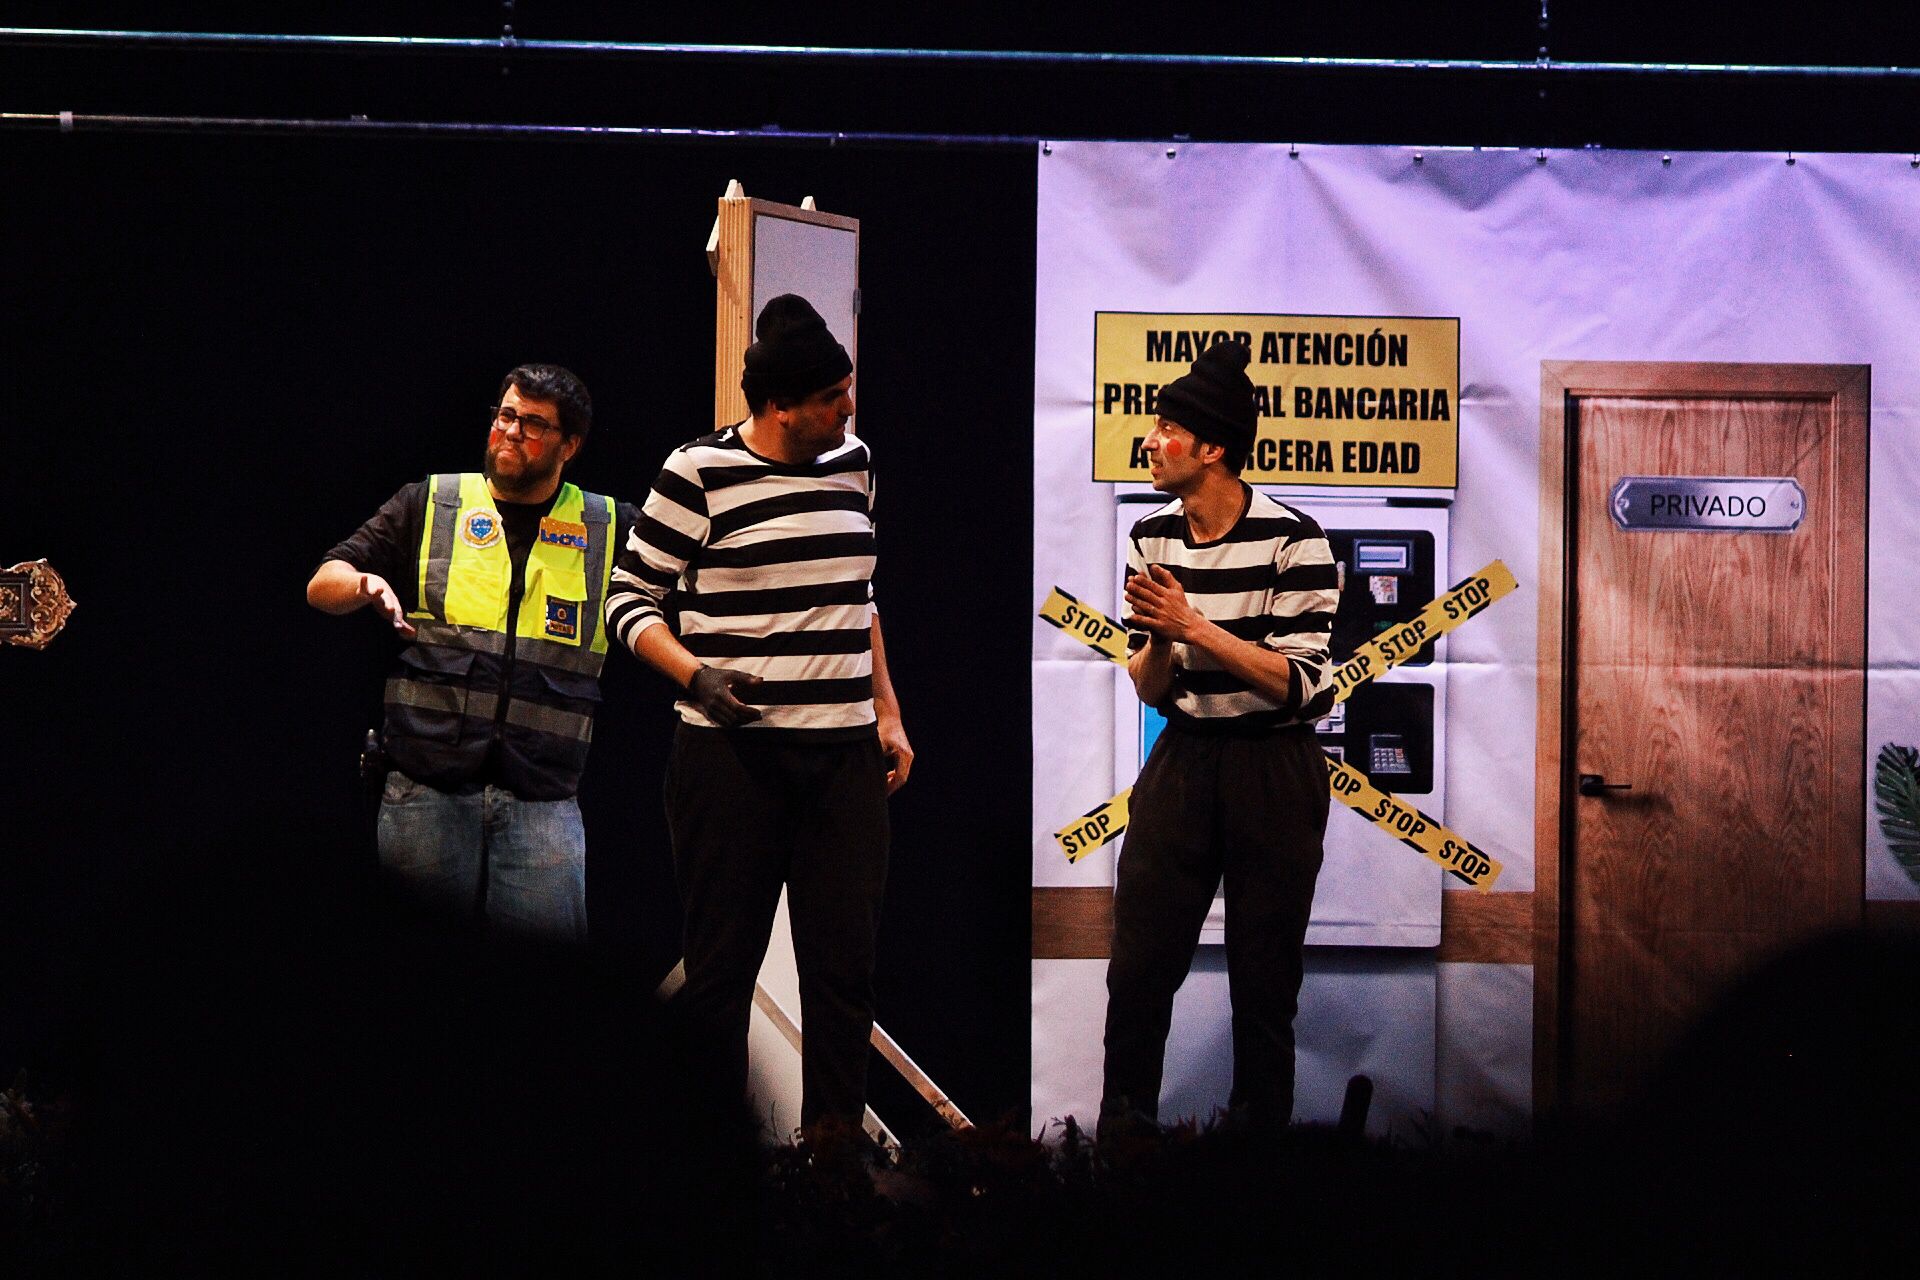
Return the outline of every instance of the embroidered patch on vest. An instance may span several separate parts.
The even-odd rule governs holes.
[[[563,600],[549,595],[546,599],[546,612],[545,631],[546,635],[573,640],[577,635],[581,602]]]
[[[500,519],[496,513],[486,509],[476,508],[466,512],[461,521],[461,537],[466,544],[477,549],[484,549],[500,541],[503,535]]]
[[[538,535],[540,543],[567,546],[585,550],[588,546],[586,525],[545,517],[540,521]]]

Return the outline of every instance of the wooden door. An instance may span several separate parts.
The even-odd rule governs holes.
[[[1543,545],[1558,524],[1557,590],[1543,590],[1543,660],[1550,640],[1559,651],[1542,667],[1542,807],[1554,837],[1541,845],[1536,904],[1547,963],[1537,963],[1537,1078],[1543,1103],[1591,1113],[1630,1102],[1678,1035],[1738,978],[1797,940],[1859,921],[1863,893],[1866,369],[1842,366],[1550,364],[1543,371],[1543,417],[1552,417],[1543,455],[1561,501],[1543,505]],[[1611,516],[1609,492],[1623,476],[1794,476],[1808,495],[1803,523],[1787,533],[1626,531]],[[1583,796],[1576,779],[1595,774],[1632,789]],[[1546,624],[1550,602],[1559,614],[1552,636]]]

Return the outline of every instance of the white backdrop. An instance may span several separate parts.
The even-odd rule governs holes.
[[[1871,365],[1867,776],[1883,742],[1920,743],[1920,585],[1911,567],[1920,545],[1920,299],[1920,171],[1899,155],[1661,153],[1508,150],[1190,145],[1055,143],[1038,154],[1033,601],[1057,584],[1114,613],[1113,486],[1090,482],[1095,311],[1460,316],[1460,464],[1447,583],[1499,557],[1515,572],[1521,590],[1451,637],[1446,823],[1507,864],[1500,890],[1532,889],[1539,381],[1542,359],[1835,363]],[[1033,632],[1033,885],[1110,885],[1114,846],[1069,865],[1050,833],[1114,792],[1112,667],[1059,631],[1037,622]],[[1524,967],[1439,965],[1435,1082],[1409,1112],[1437,1109],[1439,1122],[1509,1127],[1525,1116],[1531,982]],[[1036,1124],[1067,1112],[1091,1117],[1097,1102],[1100,989],[1080,962],[1034,962],[1033,1091]],[[1868,798],[1867,897],[1920,898],[1886,850]],[[1364,983],[1321,975],[1319,1020],[1365,1022]],[[1312,1117],[1303,1062],[1302,1115]]]

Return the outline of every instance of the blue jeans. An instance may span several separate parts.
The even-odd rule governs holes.
[[[432,903],[453,912],[481,914],[493,925],[512,931],[577,942],[586,938],[584,829],[576,800],[526,801],[492,785],[470,795],[438,791],[394,769],[387,777],[377,827],[380,864]]]

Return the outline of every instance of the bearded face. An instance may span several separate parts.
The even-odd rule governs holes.
[[[501,410],[511,409],[517,422],[510,426],[497,417],[488,436],[482,470],[496,494],[507,501],[531,501],[543,496],[556,484],[562,468],[577,447],[577,441],[559,430],[560,410],[555,402],[522,396],[518,386],[509,386],[502,398]],[[536,430],[542,426],[548,427],[537,440],[530,437],[529,426]]]

